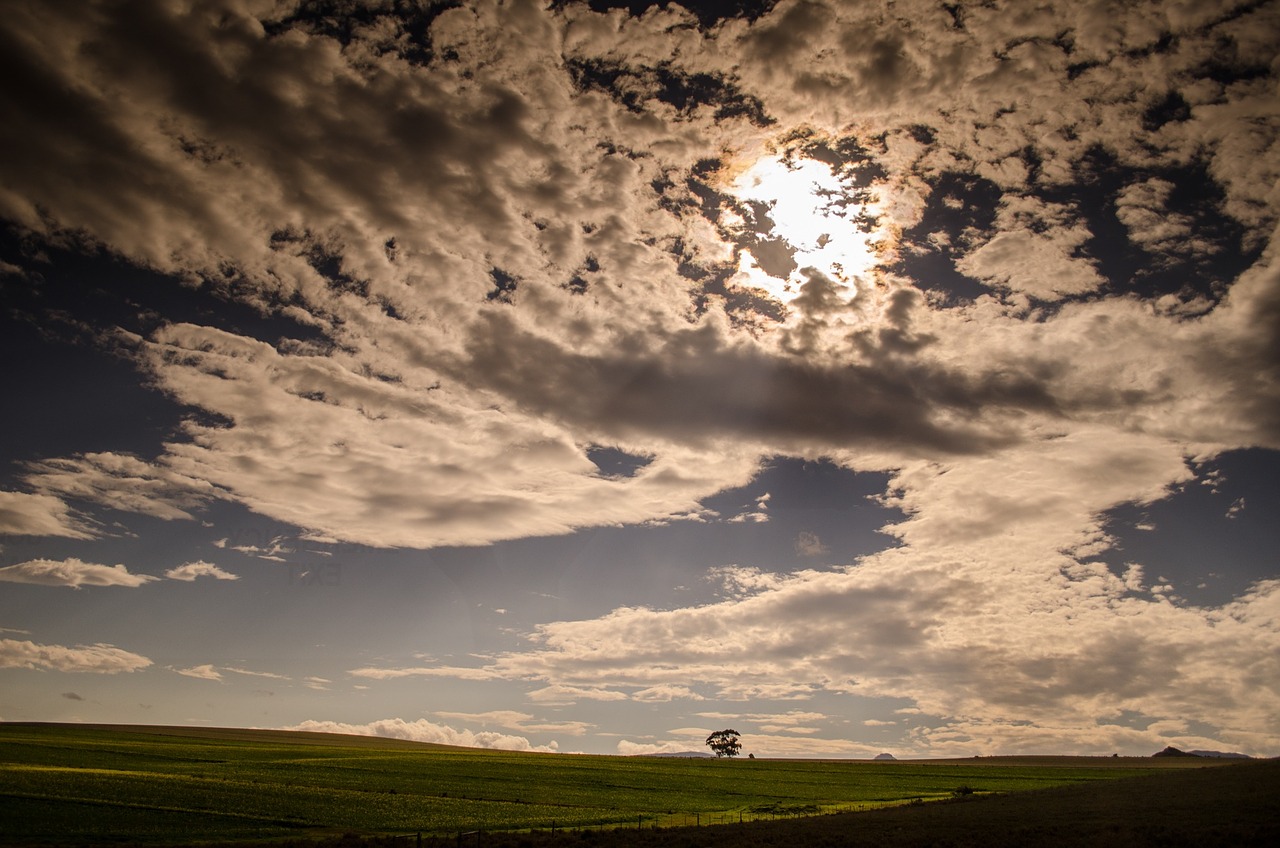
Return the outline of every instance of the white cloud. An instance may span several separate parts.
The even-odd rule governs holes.
[[[218,580],[238,580],[239,576],[226,571],[214,564],[203,561],[193,561],[168,570],[164,573],[166,578],[189,582],[193,582],[199,577],[208,577]]]
[[[906,468],[892,481],[896,504],[909,515],[890,529],[904,545],[863,559],[858,565],[830,571],[803,571],[761,579],[749,572],[739,574],[753,589],[708,606],[664,611],[624,607],[598,619],[542,624],[533,650],[497,657],[488,668],[496,675],[595,689],[681,688],[696,680],[702,695],[724,699],[815,695],[820,692],[909,699],[927,714],[945,717],[946,726],[982,725],[982,750],[1012,750],[1031,737],[1018,727],[1052,728],[1060,748],[1092,750],[1095,723],[1120,710],[1179,717],[1216,727],[1224,739],[1250,733],[1280,739],[1272,718],[1280,704],[1252,681],[1276,678],[1275,647],[1280,643],[1280,581],[1265,582],[1223,609],[1203,609],[1172,603],[1142,581],[1140,568],[1118,577],[1091,557],[1108,544],[1099,524],[1101,514],[1116,504],[1155,500],[1192,476],[1176,446],[1136,436],[1125,439],[1081,432],[1011,447],[1000,454]],[[960,736],[943,745],[940,737],[921,736],[914,741],[928,752],[959,750]],[[816,755],[827,741],[800,750]]]
[[[211,664],[204,664],[183,669],[174,669],[178,674],[199,679],[215,681],[222,681],[223,677],[220,671]]]
[[[222,670],[240,675],[247,676],[280,680],[291,680],[288,676],[270,672],[262,672],[242,668],[230,667],[226,667]]]
[[[583,736],[594,725],[579,721],[542,721],[529,714],[510,710],[499,710],[480,713],[449,712],[439,711],[434,714],[444,719],[484,725],[494,725],[507,729],[527,733],[560,733],[576,736]]]
[[[526,695],[529,701],[540,704],[553,705],[566,705],[576,703],[581,700],[596,701],[623,701],[628,699],[627,694],[618,691],[596,688],[587,688],[558,685],[551,685],[531,691]]]
[[[678,699],[685,700],[703,700],[702,696],[690,687],[683,685],[663,684],[665,685],[652,686],[634,691],[630,696],[632,700],[643,702],[667,702]]]
[[[486,731],[478,732],[459,730],[422,719],[411,721],[395,718],[374,721],[364,724],[353,724],[329,721],[308,720],[282,729],[301,731],[384,737],[436,744],[521,751],[538,751],[553,752],[559,749],[553,742],[547,745],[535,746],[527,738]]]
[[[0,643],[0,668],[18,668],[67,672],[82,672],[108,674],[139,671],[153,665],[152,661],[145,657],[108,644],[80,645],[74,647],[40,644],[24,640],[2,639]]]
[[[349,670],[350,675],[358,677],[381,680],[395,679],[409,677],[448,678],[463,680],[487,680],[495,678],[495,673],[485,668],[441,666],[419,666],[415,667],[387,668],[366,667]]]
[[[616,748],[618,754],[622,756],[644,756],[685,753],[692,751],[699,751],[703,747],[700,742],[680,741],[670,741],[650,743],[646,742],[635,742],[623,739],[618,742]]]
[[[1023,196],[1010,195],[1005,198],[996,220],[997,233],[956,262],[957,270],[986,282],[992,286],[1026,294],[1044,301],[1055,301],[1067,296],[1084,294],[1096,290],[1104,281],[1090,260],[1077,255],[1093,234],[1074,218],[1070,209]]]
[[[24,481],[43,495],[90,502],[109,508],[146,515],[164,520],[191,520],[191,511],[208,502],[216,494],[207,482],[182,476],[160,465],[152,464],[133,456],[100,451],[70,458],[49,459],[31,464]]]
[[[1172,212],[1167,208],[1170,196],[1175,188],[1172,182],[1158,178],[1153,178],[1131,185],[1122,191],[1116,201],[1117,217],[1129,229],[1130,239],[1149,251],[1160,253],[1213,253],[1213,245],[1196,240],[1193,230],[1194,223],[1188,216]]]
[[[94,535],[61,499],[47,494],[29,494],[17,492],[0,491],[0,534],[64,537],[78,539],[90,539]]]
[[[137,587],[158,579],[152,576],[132,573],[122,564],[111,566],[85,562],[75,558],[60,561],[39,559],[0,568],[0,581],[51,586],[65,586],[78,589],[82,586],[102,586]]]

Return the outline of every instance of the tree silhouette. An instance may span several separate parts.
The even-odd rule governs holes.
[[[715,754],[717,758],[728,757],[734,757],[740,752],[741,746],[739,741],[740,735],[735,729],[725,729],[710,734],[706,740],[706,744]]]

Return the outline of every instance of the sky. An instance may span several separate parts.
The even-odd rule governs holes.
[[[709,732],[732,727],[755,756],[830,757],[1152,753],[1166,746],[1280,756],[1280,2],[999,2],[728,0],[683,4],[617,0],[10,0],[0,28],[0,720],[302,728],[521,750],[634,754],[701,750]]]

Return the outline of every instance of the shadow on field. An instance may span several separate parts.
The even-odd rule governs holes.
[[[656,848],[745,848],[773,846],[820,848],[827,846],[939,846],[994,848],[1043,846],[1280,846],[1280,761],[1268,760],[1213,767],[1198,768],[1000,796],[972,797],[920,805],[775,822],[661,829],[468,834],[464,837],[422,839],[423,848],[531,848],[652,846]],[[416,848],[416,838],[362,838],[350,836],[313,842],[273,843],[281,848]]]

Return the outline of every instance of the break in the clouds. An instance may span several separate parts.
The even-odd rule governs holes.
[[[289,675],[372,697],[427,680],[469,705],[433,714],[531,735],[623,735],[623,752],[689,747],[684,709],[742,717],[813,713],[803,733],[761,717],[760,753],[876,753],[885,741],[918,752],[1141,749],[1173,735],[1262,751],[1280,745],[1280,585],[1273,558],[1220,545],[1183,569],[1244,574],[1223,597],[1200,603],[1165,578],[1162,562],[1126,561],[1116,515],[1178,500],[1228,458],[1280,450],[1280,114],[1274,46],[1280,10],[1271,3],[966,3],[781,0],[733,16],[717,5],[504,2],[330,4],[236,0],[63,3],[15,2],[1,24],[0,141],[6,311],[32,371],[73,385],[67,350],[126,368],[141,406],[124,424],[90,401],[16,410],[0,527],[22,543],[0,578],[49,585],[137,585],[155,579],[76,557],[139,537],[208,539],[147,569],[229,595],[221,614],[274,640],[289,609],[229,597],[255,579],[277,591],[303,559],[328,557],[328,588],[352,590],[363,559],[561,538],[567,547],[598,531],[778,533],[780,562],[710,563],[720,595],[688,600],[690,574],[672,578],[659,602],[618,593],[575,608],[553,592],[481,601],[472,579],[449,571],[481,648],[465,658],[392,639],[338,649],[321,637],[282,651],[325,659]],[[827,463],[844,475],[878,475],[880,550],[846,553],[838,521],[790,521],[780,489],[719,504],[785,462]],[[354,699],[328,729],[491,744],[471,731],[355,716]],[[164,663],[185,677],[224,680],[231,667],[192,657]],[[671,717],[643,738],[621,732],[637,703]],[[832,703],[916,710],[840,723]],[[479,608],[507,610],[518,625],[480,624]],[[502,685],[509,702],[476,707],[477,692]],[[672,567],[666,553],[648,561],[655,583]],[[104,417],[101,431],[74,427],[86,411]],[[249,515],[270,533],[219,525]],[[281,725],[314,716],[297,705]]]

